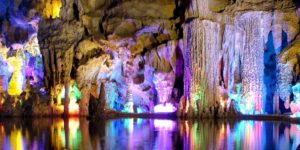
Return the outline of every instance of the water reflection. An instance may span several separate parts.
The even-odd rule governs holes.
[[[211,120],[201,121],[163,120],[145,119],[121,119],[92,122],[90,122],[84,118],[74,118],[66,120],[59,119],[4,119],[0,120],[0,149],[12,149],[16,150],[29,149],[35,150],[46,149],[106,149],[110,150],[125,149],[139,149],[144,150],[157,149],[161,150],[166,149],[242,149],[295,149],[299,148],[300,140],[300,125],[275,122],[249,121],[241,121],[237,122],[231,121],[215,121]]]

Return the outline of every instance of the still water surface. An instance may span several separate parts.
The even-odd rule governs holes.
[[[211,121],[213,120],[195,121],[160,120],[154,119],[121,119],[92,122],[90,122],[84,118],[74,118],[66,120],[57,118],[55,119],[33,119],[29,120],[19,119],[4,119],[0,120],[0,149],[9,150],[17,150],[28,149],[32,150],[55,149],[80,149],[84,150],[88,149],[127,150],[148,150],[155,149],[159,150],[184,149],[253,149],[297,149],[300,143],[300,125],[276,122],[254,121]]]

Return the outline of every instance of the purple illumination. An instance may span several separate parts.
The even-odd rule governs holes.
[[[175,112],[177,110],[176,107],[175,107],[170,103],[166,103],[164,104],[159,104],[154,107],[154,112],[159,113],[166,113]]]
[[[175,121],[171,120],[167,120],[155,119],[154,121],[154,125],[155,129],[160,130],[174,131],[177,125]]]

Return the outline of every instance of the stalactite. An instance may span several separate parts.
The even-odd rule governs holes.
[[[284,101],[288,101],[290,100],[290,96],[291,92],[290,89],[292,85],[292,78],[293,80],[292,72],[293,72],[292,68],[289,63],[287,64],[285,64],[279,63],[278,67],[279,71],[278,80],[278,85],[279,97]]]
[[[270,19],[264,19],[271,16],[263,12],[252,12],[250,13],[245,13],[240,16],[236,17],[235,22],[236,34],[235,32],[236,38],[235,36],[236,41],[235,46],[236,44],[235,50],[240,52],[241,68],[241,73],[243,94],[246,105],[250,105],[255,106],[249,113],[262,113],[263,103],[263,97],[264,93],[263,92],[264,84],[263,80],[264,72],[263,73],[264,67],[264,46],[266,42],[265,40],[267,35],[264,33],[268,33],[270,30]]]
[[[214,112],[208,108],[213,108],[219,97],[218,92],[219,75],[218,70],[216,66],[218,60],[221,52],[221,38],[220,25],[210,21],[197,19],[185,25],[185,32],[188,34],[184,37],[185,57],[185,72],[184,76],[186,82],[185,87],[185,93],[186,97],[190,100],[193,110],[202,114],[203,112],[213,114]],[[198,92],[202,92],[203,96],[195,96],[200,94],[202,94]]]
[[[183,28],[184,42],[184,58],[185,62],[184,75],[184,97],[191,101],[192,111],[208,112],[214,115],[215,109],[219,109],[223,107],[225,102],[232,103],[237,110],[244,114],[259,114],[268,112],[272,114],[274,107],[272,106],[276,101],[276,95],[286,98],[288,94],[286,90],[280,91],[283,87],[286,89],[290,80],[286,80],[283,74],[289,71],[282,67],[275,68],[279,62],[275,61],[269,66],[270,63],[264,63],[269,60],[274,61],[273,56],[278,56],[282,49],[293,40],[299,31],[298,19],[293,11],[272,10],[272,6],[276,8],[283,4],[279,2],[272,3],[268,2],[262,2],[269,8],[263,8],[256,3],[239,1],[240,2],[230,2],[223,8],[209,5],[217,1],[211,2],[207,0],[191,0],[190,4],[187,9],[185,16],[188,20]],[[290,56],[286,54],[279,57],[284,61]],[[279,83],[279,89],[274,88],[270,90],[270,86],[275,86]],[[274,46],[274,51],[270,45],[271,41]],[[276,75],[279,75],[278,80],[283,80],[278,83]],[[254,9],[250,11],[246,10],[249,7]],[[195,103],[195,98],[201,101]],[[213,90],[214,96],[210,95]],[[222,110],[217,113],[224,113]],[[220,13],[221,8],[224,12]],[[286,6],[291,5],[288,2]],[[269,37],[270,33],[273,36]]]

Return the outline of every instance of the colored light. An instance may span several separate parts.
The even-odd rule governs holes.
[[[133,110],[133,102],[127,102],[124,106],[124,108],[122,112],[131,113],[135,112]]]
[[[32,85],[36,84],[40,84],[40,83],[43,78],[43,66],[37,37],[36,33],[30,36],[29,42],[23,44],[17,43],[11,44],[11,48],[16,51],[16,55],[8,57],[9,49],[3,45],[0,41],[0,64],[1,68],[0,71],[0,75],[2,75],[5,80],[3,83],[4,90],[7,90],[8,94],[12,96],[19,96],[24,90],[25,81],[25,77],[33,77],[33,80],[30,81]]]
[[[69,89],[68,94],[69,100],[69,114],[72,115],[78,115],[79,113],[79,106],[77,102],[77,101],[81,99],[82,97],[81,93],[75,81],[73,80],[72,79],[70,84],[71,86],[67,89]],[[58,90],[57,88],[58,94],[56,95],[51,95],[57,97],[57,106],[53,106],[60,112],[63,112],[64,108],[64,107],[61,106],[61,99],[64,99],[65,97],[65,90],[64,86],[60,85],[57,85]],[[61,90],[60,92],[60,88],[62,88]]]
[[[25,44],[24,49],[28,51],[31,55],[35,57],[37,56],[41,57],[40,49],[39,46],[38,39],[36,34],[32,35],[32,38]]]
[[[233,100],[236,105],[235,106],[238,111],[243,114],[254,114],[257,106],[257,111],[260,112],[261,106],[260,107],[259,103],[255,103],[256,97],[256,93],[252,92],[251,91],[244,95],[242,93],[242,86],[241,84],[237,84],[236,87],[236,93],[230,93],[228,94],[229,98]]]
[[[18,150],[22,150],[26,149],[26,142],[24,140],[24,136],[23,138],[21,129],[16,129],[12,131],[7,142],[8,142],[10,143],[6,143],[4,147],[4,149],[11,149]]]
[[[156,130],[163,130],[174,131],[176,127],[176,125],[177,125],[175,121],[171,120],[158,119],[154,119],[154,126]]]
[[[69,107],[69,114],[73,114],[74,115],[79,114],[79,105],[75,102],[77,102],[77,99],[74,93],[75,92],[71,92],[69,96],[70,100]]]
[[[298,83],[292,87],[292,91],[296,98],[295,99],[296,101],[300,101],[300,83]]]
[[[53,18],[51,19],[58,18],[60,15],[60,10],[62,5],[62,1],[60,0],[47,0],[46,3],[45,9],[44,12],[44,16],[47,18]]]
[[[10,65],[13,69],[13,74],[8,87],[8,91],[9,95],[16,96],[20,95],[23,91],[24,79],[24,75],[22,73],[23,59],[19,56],[16,57],[10,57],[8,60],[8,61]]]
[[[154,108],[154,112],[159,113],[168,113],[175,112],[177,110],[176,107],[175,107],[170,103],[166,103],[164,104],[157,104]]]
[[[69,121],[69,135],[68,135],[70,140],[69,143],[73,150],[74,149],[79,148],[82,138],[81,131],[79,129],[79,122],[78,118],[74,119],[76,118],[71,118]]]
[[[292,91],[294,96],[294,100],[290,103],[290,107],[291,111],[293,114],[291,117],[300,117],[300,83],[298,83],[292,87]]]

